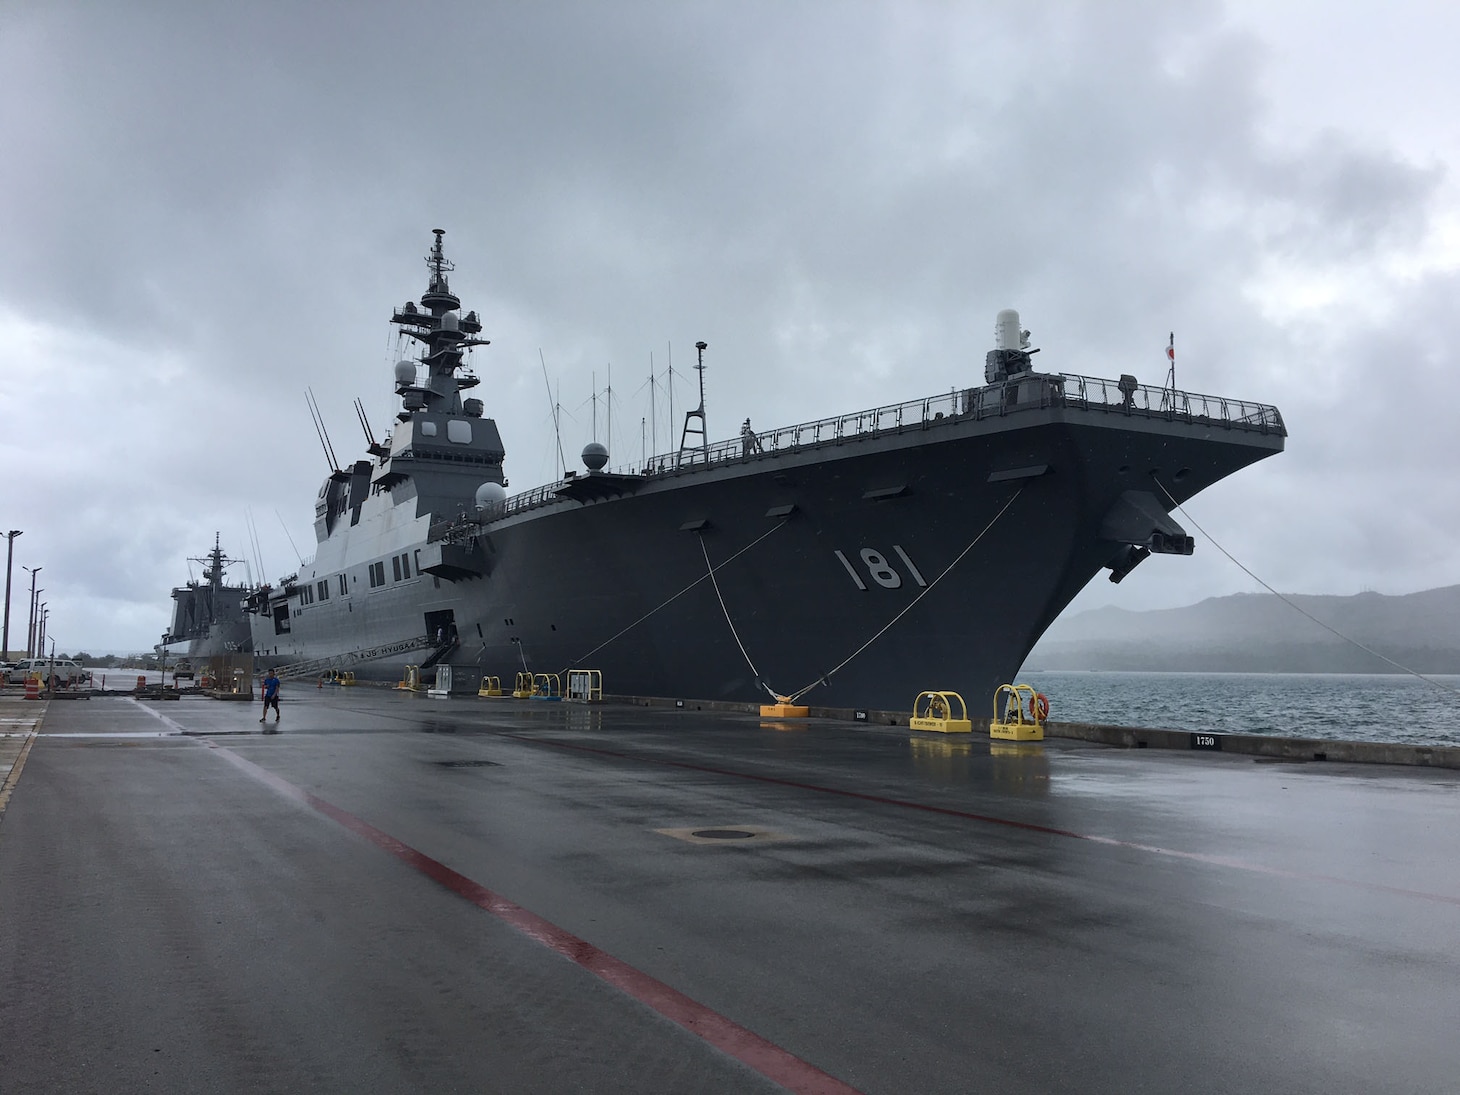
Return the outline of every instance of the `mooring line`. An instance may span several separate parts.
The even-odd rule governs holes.
[[[1219,551],[1251,578],[1292,609],[1345,642],[1399,670],[1455,695],[1460,695],[1460,690],[1410,668],[1386,656],[1345,634],[1309,613],[1286,596],[1275,589],[1235,557],[1190,515],[1159,480],[1152,476],[1153,480],[1182,515],[1194,527]]]
[[[729,557],[716,567],[712,568],[710,574],[698,578],[670,597],[579,658],[575,664],[581,665],[600,650],[607,646],[709,578],[713,578],[714,571],[723,568],[786,524],[783,519],[766,532]]]
[[[710,561],[704,537],[700,536],[700,541],[710,579],[726,621],[739,648],[757,682],[775,699],[781,699],[761,678],[758,670],[747,652],[729,613],[714,573],[715,569]]]
[[[816,687],[823,684],[868,648],[910,611],[968,554],[1002,517],[1023,491],[1021,485],[993,518],[944,570],[885,625],[862,645],[834,668],[787,698],[793,703]]]

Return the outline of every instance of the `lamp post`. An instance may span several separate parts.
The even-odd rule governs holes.
[[[42,567],[31,568],[23,566],[23,569],[29,572],[31,576],[31,594],[28,618],[27,643],[27,650],[26,654],[28,658],[33,656],[36,601],[37,594],[36,585],[36,577]]]
[[[46,624],[48,616],[48,602],[41,602],[38,609],[37,620],[37,637],[35,657],[44,657],[45,651],[45,640]]]
[[[9,635],[11,596],[11,582],[13,558],[13,539],[22,534],[22,530],[11,530],[6,533],[7,541],[7,558],[3,634],[3,640],[0,640],[0,658],[9,659]]]

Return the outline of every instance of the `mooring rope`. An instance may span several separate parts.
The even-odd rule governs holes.
[[[1460,696],[1460,690],[1403,665],[1345,634],[1309,613],[1286,596],[1275,589],[1235,557],[1190,515],[1159,480],[1152,477],[1154,481],[1185,519],[1225,556],[1251,578],[1295,611],[1340,639],[1405,673],[1413,676],[1443,690]]]
[[[937,586],[940,581],[971,551],[1002,517],[1023,491],[1021,485],[992,519],[948,565],[945,569],[884,626],[856,650],[830,671],[787,698],[793,703],[816,687],[827,683],[829,679],[869,647],[891,628]]]
[[[776,701],[781,698],[762,679],[739,636],[728,610],[714,574],[715,568],[710,562],[707,548],[703,535],[700,541],[710,579],[728,626],[741,652],[757,681]]]
[[[712,568],[709,574],[698,578],[585,654],[577,660],[576,664],[581,665],[600,650],[607,646],[709,578],[713,578],[714,571],[723,568],[786,524],[783,518],[774,526],[741,549],[730,556],[717,566]]]

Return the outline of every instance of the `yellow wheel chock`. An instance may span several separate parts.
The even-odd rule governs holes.
[[[1027,684],[1002,684],[995,693],[993,701],[993,716],[990,723],[990,736],[995,739],[1015,741],[1044,741],[1044,723],[1049,711],[1048,698]],[[1004,700],[1004,711],[1000,711],[1000,700]]]
[[[500,697],[504,695],[499,678],[495,676],[483,676],[480,684],[478,697]]]
[[[968,719],[965,702],[958,693],[944,690],[920,692],[914,703],[913,715],[908,723],[909,729],[942,733],[971,733],[973,723]]]

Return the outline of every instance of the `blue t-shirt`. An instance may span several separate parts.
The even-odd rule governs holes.
[[[263,681],[263,695],[265,699],[273,698],[277,695],[280,685],[280,680],[271,674]]]

